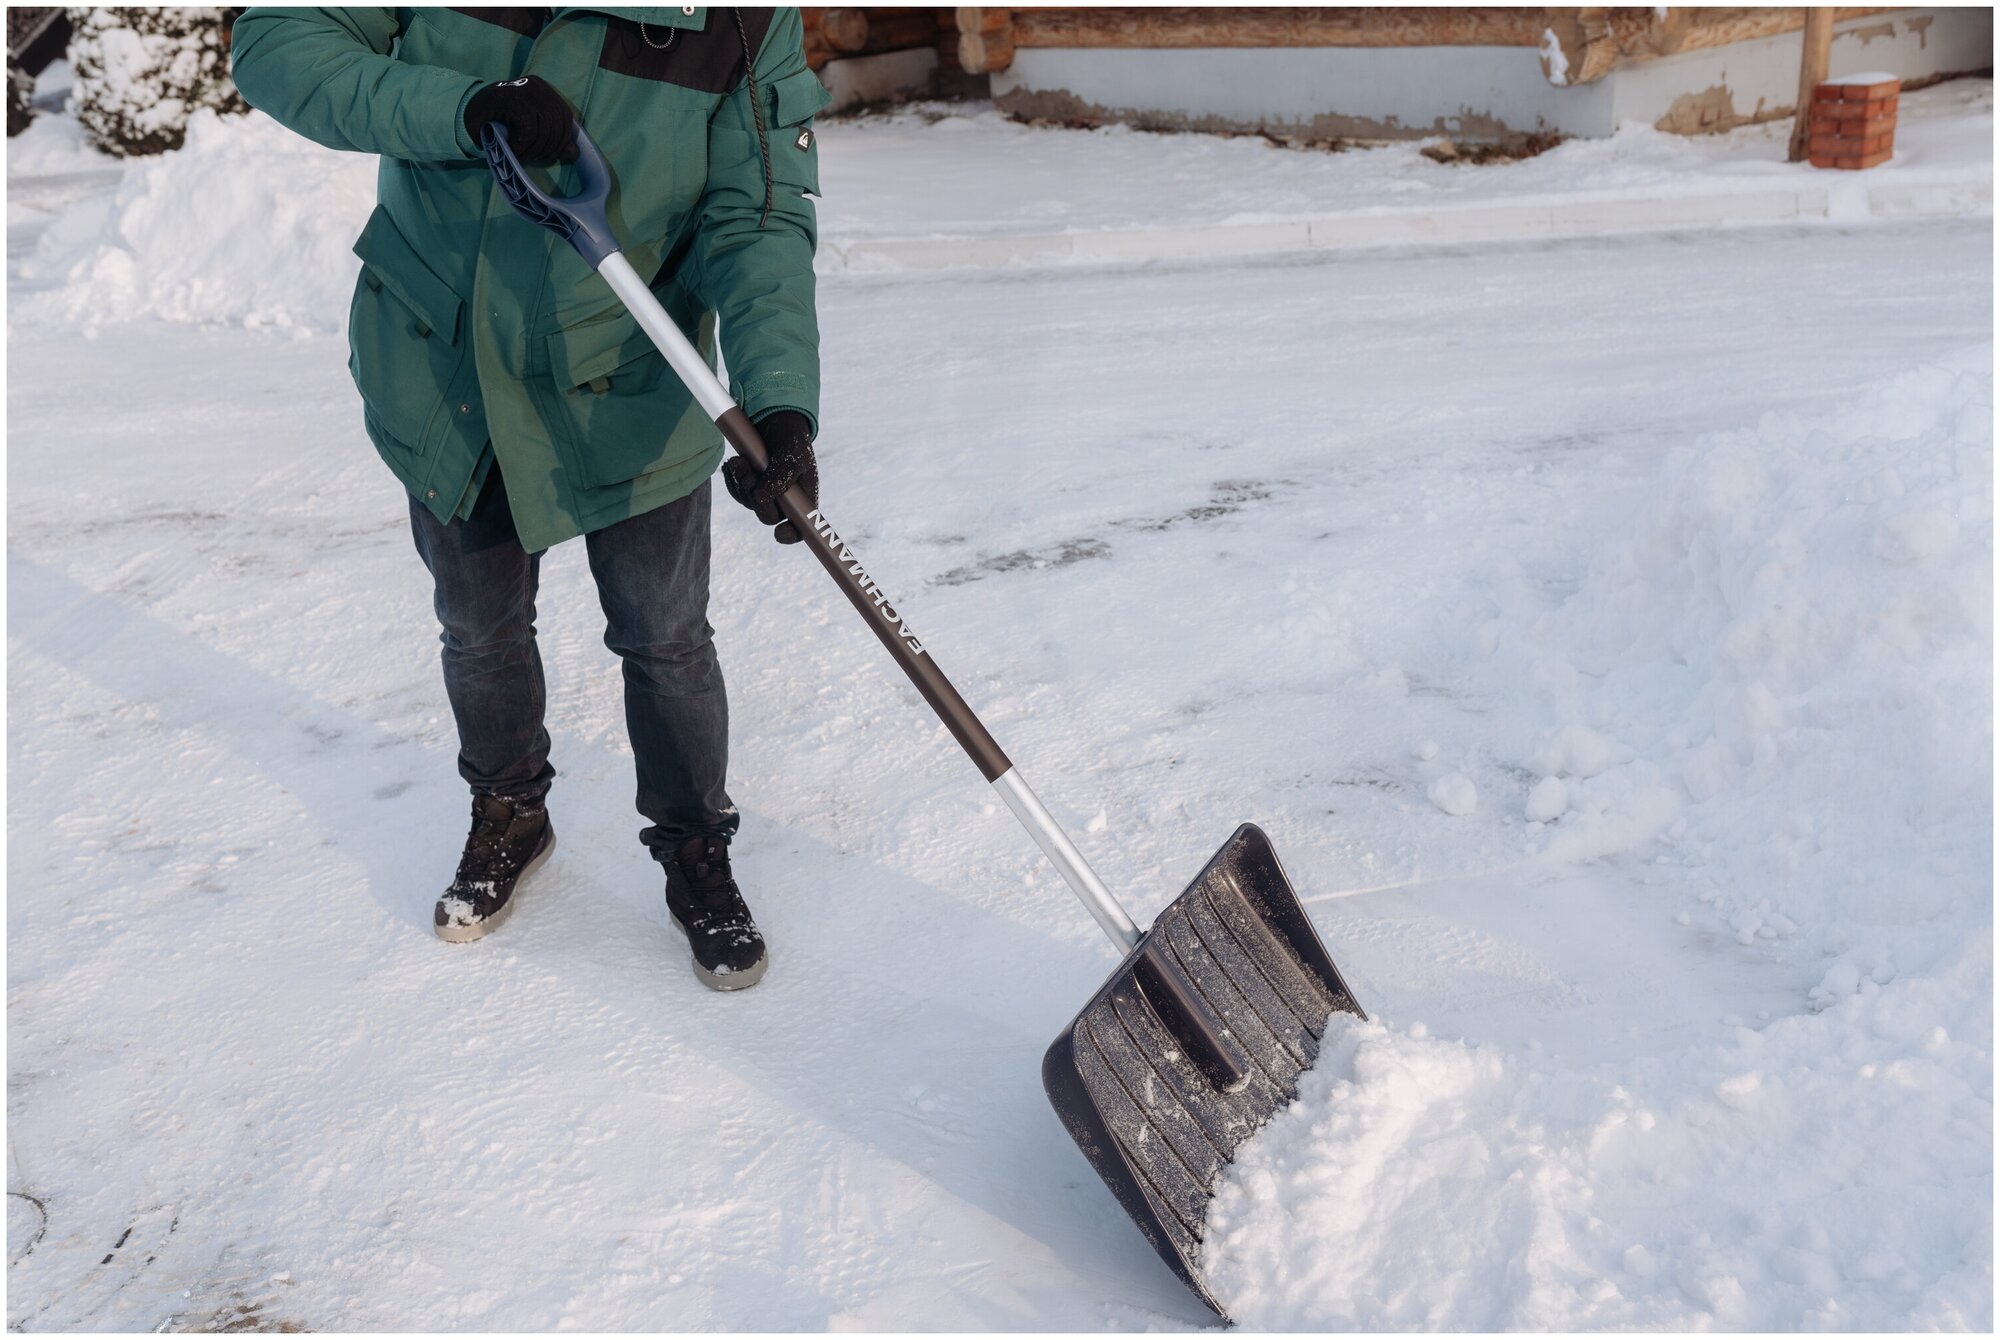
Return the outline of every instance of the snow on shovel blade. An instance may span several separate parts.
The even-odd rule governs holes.
[[[1165,912],[1045,1055],[1043,1073],[1046,1090],[1058,1114],[1090,1162],[1169,1267],[1213,1310],[1224,1313],[1200,1276],[1201,1242],[1207,1205],[1221,1174],[1243,1141],[1296,1096],[1298,1078],[1313,1062],[1331,1014],[1343,1012],[1365,1017],[1318,938],[1265,833],[1245,823]],[[1219,1040],[1200,1026],[1200,1014],[1219,1019],[1227,1031]]]

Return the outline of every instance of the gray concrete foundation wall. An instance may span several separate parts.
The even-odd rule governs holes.
[[[1010,68],[991,77],[995,104],[1016,115],[1118,121],[1150,128],[1272,132],[1306,138],[1405,139],[1441,134],[1474,140],[1549,130],[1581,136],[1609,136],[1623,119],[1694,134],[1790,113],[1797,85],[1802,36],[1795,33],[1621,66],[1600,82],[1572,88],[1549,84],[1532,49],[1510,47],[1159,49],[1021,48]],[[1982,9],[1923,9],[1848,21],[1836,29],[1831,68],[1834,75],[1879,69],[1910,80],[1992,67],[1993,11]]]
[[[1615,118],[1620,121],[1634,121],[1684,133],[1702,133],[1793,113],[1802,51],[1802,33],[1789,34],[1622,66],[1603,82],[1613,85]],[[1829,58],[1829,76],[1879,71],[1898,75],[1907,81],[1992,67],[1993,10],[1980,8],[1914,10],[1848,21],[1837,26]]]
[[[820,72],[821,81],[833,98],[826,111],[837,112],[897,97],[921,95],[931,89],[939,64],[937,52],[929,47],[830,60]]]

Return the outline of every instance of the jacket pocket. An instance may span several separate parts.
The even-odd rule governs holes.
[[[809,69],[803,69],[777,79],[769,86],[773,124],[786,127],[798,125],[814,116],[832,100],[817,74]]]
[[[802,70],[777,80],[771,87],[772,129],[769,134],[772,178],[813,195],[820,195],[817,134],[809,122],[832,99],[812,70]]]
[[[801,70],[776,81],[762,91],[770,111],[763,143],[754,128],[723,121],[711,123],[708,132],[708,188],[712,195],[721,184],[736,204],[762,204],[766,145],[771,179],[807,194],[819,195],[818,136],[810,124],[812,117],[832,99],[811,70]]]
[[[427,455],[450,421],[447,411],[448,394],[466,355],[460,344],[464,302],[427,267],[379,205],[353,248],[363,262],[350,313],[350,370],[371,415],[392,437]]]
[[[629,312],[619,309],[581,320],[547,336],[549,365],[564,412],[569,463],[581,482],[592,488],[617,484],[681,465],[710,448],[713,435],[704,413]],[[697,343],[706,348],[710,340],[705,320]]]

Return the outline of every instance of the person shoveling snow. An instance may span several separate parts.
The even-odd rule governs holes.
[[[454,943],[482,938],[508,917],[524,880],[549,858],[555,839],[545,800],[554,778],[534,623],[539,557],[554,544],[583,536],[614,651],[621,657],[644,843],[666,869],[666,901],[704,983],[721,990],[754,986],[768,966],[767,946],[733,877],[728,848],[740,819],[727,791],[728,722],[725,685],[708,626],[710,477],[723,457],[720,436],[577,255],[514,223],[495,199],[479,145],[485,127],[503,126],[529,162],[573,161],[577,112],[591,113],[621,169],[620,220],[678,322],[710,350],[720,320],[736,389],[770,449],[770,468],[760,474],[738,459],[723,467],[728,491],[795,544],[773,501],[796,483],[816,498],[815,438],[820,382],[814,287],[816,156],[811,120],[828,99],[805,63],[798,11],[635,9],[612,15],[528,10],[250,9],[234,26],[234,79],[251,104],[321,145],[380,155],[379,203],[355,247],[364,263],[350,318],[351,365],[374,446],[408,491],[414,543],[434,581],[445,684],[460,737],[459,769],[472,790],[472,824],[454,880],[433,913],[437,935]]]
[[[788,50],[764,96],[744,12],[735,13],[748,115],[709,106],[708,140],[757,148],[740,173],[691,184],[675,172],[703,140],[673,150],[673,133],[646,138],[659,109],[615,71],[731,87],[735,67],[711,42],[719,25],[692,8],[655,43],[639,10],[631,18],[498,10],[504,21],[445,16],[534,40],[492,39],[485,70],[507,52],[509,79],[490,84],[413,63],[429,53],[464,61],[416,16],[399,36],[393,19],[251,10],[238,58],[247,97],[324,142],[453,164],[384,162],[384,201],[357,249],[395,303],[374,307],[366,274],[355,304],[355,366],[378,445],[410,487],[418,545],[435,576],[460,735],[535,773],[478,796],[465,865],[436,917],[446,939],[483,935],[552,840],[541,801],[549,780],[532,635],[533,551],[583,532],[612,628],[607,641],[625,652],[632,737],[717,746],[711,774],[676,777],[682,798],[708,804],[670,861],[668,901],[680,921],[675,873],[726,920],[710,923],[716,960],[705,966],[703,928],[685,923],[711,986],[754,982],[767,957],[727,870],[726,839],[735,819],[721,791],[722,700],[705,626],[706,476],[728,441],[730,490],[789,542],[803,541],[1124,956],[1118,968],[1045,1054],[1043,1084],[1066,1129],[1162,1259],[1212,1309],[1223,1311],[1200,1272],[1206,1207],[1238,1148],[1296,1095],[1333,1017],[1361,1014],[1263,832],[1245,823],[1144,932],[1100,880],[818,506],[806,383],[816,390],[811,313],[811,116],[827,99],[796,54],[797,11],[771,32]],[[692,678],[643,695],[636,683],[663,672],[625,646],[624,620],[680,619]],[[466,630],[512,625],[511,639],[454,647],[453,618],[463,603],[488,610]],[[759,250],[777,195],[799,198],[788,241],[767,256]],[[710,309],[730,332],[734,394],[712,372]],[[418,471],[377,421],[386,411],[432,451]],[[563,85],[588,89],[587,109],[613,148],[607,157],[561,95]],[[484,521],[493,473],[510,482],[529,470],[535,482]],[[660,418],[663,372],[648,343],[672,366],[681,395]],[[526,164],[553,160],[566,194],[545,191]],[[480,143],[497,192],[459,161]],[[501,203],[571,246],[505,222]],[[581,490],[569,473],[621,483],[608,494]],[[460,350],[460,313],[469,292],[471,360]],[[468,746],[464,769],[476,788],[490,776]],[[645,48],[621,45],[611,22],[633,24]],[[425,262],[435,248],[456,268],[452,283]],[[661,63],[676,44],[710,64]],[[390,210],[408,199],[417,213],[405,232]],[[693,797],[688,782],[713,778],[713,797]],[[761,209],[749,165],[765,165]],[[648,764],[641,758],[641,810],[648,812]],[[675,455],[682,430],[701,448]],[[662,449],[659,422],[680,425]],[[515,418],[488,446],[482,433]]]

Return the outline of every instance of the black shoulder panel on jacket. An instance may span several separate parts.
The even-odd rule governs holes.
[[[479,21],[506,28],[520,35],[532,37],[540,33],[549,14],[547,7],[455,7],[450,7],[454,12]]]
[[[728,93],[744,76],[746,36],[752,53],[760,51],[773,19],[772,9],[747,7],[734,11],[711,7],[702,30],[647,28],[643,33],[639,22],[609,16],[599,64],[604,70],[633,77],[654,80],[709,93]]]

